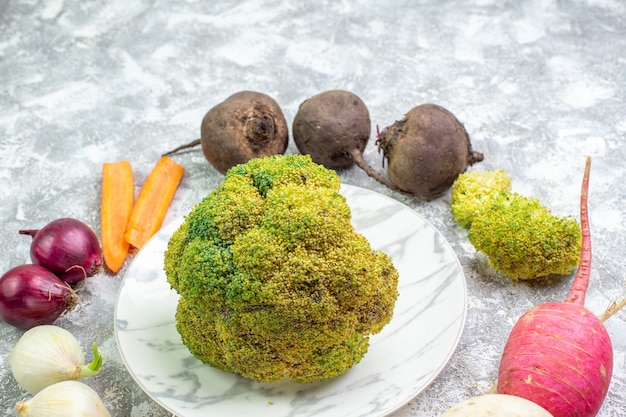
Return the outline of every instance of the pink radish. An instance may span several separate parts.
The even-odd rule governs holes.
[[[580,264],[569,293],[563,303],[551,302],[537,306],[523,314],[512,330],[506,343],[499,370],[497,392],[525,398],[543,407],[555,417],[594,417],[600,408],[608,391],[612,375],[613,355],[611,340],[601,320],[583,306],[590,276],[591,248],[590,230],[587,209],[589,176],[591,159],[587,157],[580,198],[580,218],[582,233],[582,247]],[[613,313],[623,305],[613,305]]]

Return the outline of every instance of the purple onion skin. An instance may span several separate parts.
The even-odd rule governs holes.
[[[73,309],[77,303],[77,297],[74,291],[63,281],[47,269],[38,265],[29,264],[15,267],[6,272],[0,279],[0,318],[9,324],[22,329],[29,329],[38,325],[51,324],[64,313]]]
[[[39,230],[20,230],[19,233],[31,235],[33,239],[30,249],[30,256],[33,263],[45,267],[61,279],[71,285],[75,285],[87,278],[95,275],[101,271],[103,267],[102,253],[98,238],[91,228],[82,222],[72,218],[61,218],[51,222]]]

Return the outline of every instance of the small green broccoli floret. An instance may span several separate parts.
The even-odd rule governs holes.
[[[568,216],[563,217],[555,216],[535,198],[527,197],[511,192],[501,192],[491,202],[481,209],[472,222],[469,230],[468,237],[473,246],[487,256],[490,264],[494,269],[513,279],[531,279],[548,276],[569,274],[580,263],[581,231],[579,223],[572,217]]]
[[[507,192],[511,190],[511,181],[507,172],[501,169],[496,169],[489,171],[468,171],[460,175],[451,187],[451,210],[454,220],[463,227],[469,228],[475,216],[482,208],[488,202],[501,192]]]
[[[311,382],[331,378],[341,374],[361,360],[368,348],[370,335],[379,332],[391,319],[397,295],[398,273],[388,255],[372,248],[367,240],[353,229],[350,209],[344,197],[339,193],[340,183],[336,173],[312,162],[308,155],[278,155],[253,160],[230,169],[221,185],[194,207],[178,230],[171,236],[165,256],[165,269],[169,284],[181,295],[176,314],[177,329],[190,352],[203,362],[222,370],[237,373],[257,381],[269,382],[289,378],[299,382]]]
[[[570,274],[580,261],[581,235],[580,225],[573,217],[556,217],[535,198],[526,197],[511,191],[511,181],[509,175],[502,168],[489,171],[469,171],[460,175],[453,184],[451,190],[451,210],[454,220],[463,227],[469,229],[468,238],[476,249],[486,255],[492,267],[509,278],[516,279],[531,279],[548,276]]]

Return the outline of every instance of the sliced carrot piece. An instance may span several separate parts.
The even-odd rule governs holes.
[[[114,274],[120,270],[124,263],[129,251],[129,245],[124,238],[125,232],[134,205],[134,179],[131,164],[127,161],[105,162],[102,167],[101,235],[103,255],[107,268]]]
[[[143,185],[133,208],[129,222],[126,229],[125,238],[127,242],[138,250],[158,231],[161,226],[184,172],[184,168],[169,157],[163,155],[156,164]]]

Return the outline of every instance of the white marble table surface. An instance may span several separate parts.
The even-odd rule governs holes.
[[[515,190],[538,198],[557,214],[578,216],[580,182],[586,154],[593,157],[590,208],[594,256],[587,308],[599,315],[614,298],[626,293],[626,56],[626,3],[620,0],[438,1],[367,0],[314,2],[274,0],[233,1],[115,0],[0,0],[0,272],[28,261],[29,238],[17,234],[17,229],[39,227],[58,217],[78,217],[99,232],[100,175],[102,162],[126,159],[132,162],[137,183],[141,183],[160,154],[199,136],[201,118],[208,109],[237,90],[257,90],[275,97],[290,124],[301,101],[324,90],[342,88],[358,94],[369,108],[373,126],[387,127],[418,103],[433,102],[448,108],[465,124],[475,148],[486,155],[480,169],[503,168],[510,172]],[[532,305],[564,299],[572,276],[544,285],[517,284],[493,272],[467,240],[466,231],[454,223],[449,212],[449,192],[429,203],[393,193],[355,168],[338,172],[344,182],[382,193],[405,204],[426,218],[449,241],[465,272],[468,292],[467,321],[459,345],[448,364],[430,386],[393,413],[392,417],[437,416],[455,402],[486,392],[495,379],[504,341],[517,318]],[[86,305],[59,320],[59,324],[74,331],[86,347],[96,338],[106,359],[102,374],[88,381],[101,395],[113,416],[171,416],[145,394],[126,370],[115,341],[113,315],[118,289],[127,264],[118,276],[103,274],[91,280],[84,294]],[[197,150],[175,157],[187,170],[165,221],[180,217],[222,179]],[[626,416],[626,310],[605,322],[615,349],[614,378],[599,417]],[[22,332],[0,322],[0,416],[14,416],[13,404],[26,396],[13,380],[5,357]],[[364,157],[384,174],[374,141],[374,130]],[[298,152],[291,141],[287,152]]]

